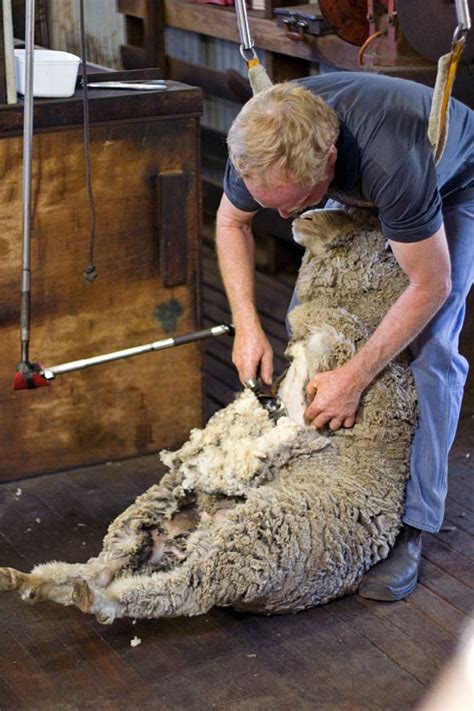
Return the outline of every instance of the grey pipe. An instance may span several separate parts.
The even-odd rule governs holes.
[[[23,260],[21,294],[21,362],[29,363],[30,317],[31,287],[31,211],[32,165],[33,115],[34,43],[35,13],[35,0],[25,0],[25,61],[26,68],[24,106],[23,129]]]
[[[84,359],[81,359],[42,369],[39,373],[47,380],[53,380],[57,375],[84,369],[89,367],[127,358],[176,346],[182,345],[204,339],[210,337],[222,335],[233,335],[234,331],[233,326],[228,324],[220,324],[220,325],[170,338],[164,339],[150,343]]]
[[[461,32],[467,32],[471,27],[471,23],[469,9],[467,0],[455,0],[456,13],[457,17],[458,25]]]
[[[250,32],[246,7],[245,0],[235,0],[235,6],[238,25],[242,48],[246,50],[252,49],[254,45]]]

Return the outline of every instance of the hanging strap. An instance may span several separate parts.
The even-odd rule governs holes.
[[[436,78],[428,125],[428,137],[433,149],[436,164],[441,160],[446,144],[449,128],[449,101],[460,60],[466,41],[466,36],[471,26],[467,0],[456,0],[456,10],[458,23],[453,35],[451,51],[439,58]]]

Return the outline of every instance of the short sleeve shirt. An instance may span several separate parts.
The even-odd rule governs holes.
[[[416,242],[432,236],[442,225],[442,204],[462,199],[466,190],[474,196],[474,112],[455,98],[450,101],[449,132],[445,150],[439,164],[435,165],[432,149],[427,136],[427,129],[433,89],[407,80],[355,72],[334,72],[298,80],[299,84],[321,97],[339,116],[341,131],[336,145],[338,149],[335,177],[328,191],[328,197],[333,197],[346,204],[373,206],[377,209],[383,232],[387,238],[402,242]],[[224,193],[239,210],[253,212],[260,208],[228,160],[224,180]]]

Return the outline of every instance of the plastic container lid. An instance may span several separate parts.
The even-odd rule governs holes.
[[[52,64],[56,65],[63,64],[76,64],[81,61],[80,57],[70,53],[62,51],[50,50],[34,49],[34,62],[35,66],[39,65]],[[14,49],[15,56],[20,63],[25,63],[26,49]]]

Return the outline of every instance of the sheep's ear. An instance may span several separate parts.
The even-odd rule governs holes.
[[[342,209],[331,209],[323,210],[311,210],[304,213],[293,222],[293,236],[296,242],[306,247],[315,256],[322,254],[330,247],[332,243],[338,240],[354,228],[354,220],[352,216]]]

